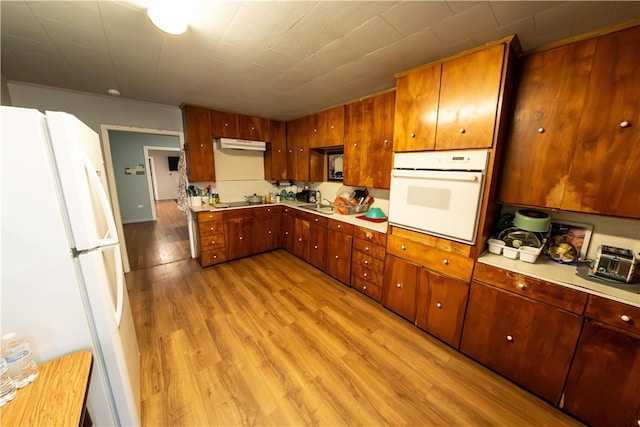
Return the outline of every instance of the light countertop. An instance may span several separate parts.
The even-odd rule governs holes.
[[[507,258],[503,256],[485,252],[479,257],[478,262],[511,271],[571,288],[581,291],[638,307],[640,307],[640,283],[630,284],[588,280],[577,274],[577,269],[575,265],[567,265],[554,262],[542,255],[533,263],[529,263],[516,259]]]
[[[310,203],[289,200],[287,201],[281,201],[280,203],[260,204],[236,207],[222,208],[216,208],[210,205],[195,206],[191,206],[191,210],[194,212],[208,212],[223,211],[231,209],[241,209],[265,206],[283,206],[296,208],[302,211],[329,218],[358,226],[386,234],[388,222],[378,223],[356,218],[358,216],[363,214],[341,215],[336,213],[332,214],[327,214],[302,208],[300,206],[305,205],[309,205]]]

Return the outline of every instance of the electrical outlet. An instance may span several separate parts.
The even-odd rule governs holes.
[[[143,208],[145,206],[141,204],[140,204],[136,206],[139,208]]]

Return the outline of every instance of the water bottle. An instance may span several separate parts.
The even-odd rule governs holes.
[[[37,367],[32,357],[32,351],[29,343],[19,338],[13,332],[7,334],[2,337],[2,357],[4,357],[8,366],[8,373],[17,388],[21,388],[34,381],[38,375]]]
[[[13,399],[16,395],[16,387],[13,381],[10,377],[8,373],[8,366],[4,358],[0,358],[0,407],[4,406],[8,402]]]

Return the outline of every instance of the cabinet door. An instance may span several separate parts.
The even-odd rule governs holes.
[[[309,116],[304,117],[287,123],[287,171],[288,179],[292,180],[309,181],[310,161],[310,156],[308,142]]]
[[[327,246],[326,269],[327,273],[338,280],[348,285],[350,283],[351,265],[352,236],[339,231],[329,230],[327,236]]]
[[[281,219],[281,226],[282,232],[281,236],[282,240],[280,245],[289,252],[294,254],[295,230],[295,217],[288,212],[288,208],[284,208]]]
[[[393,150],[397,152],[412,151],[433,150],[435,145],[441,73],[441,63],[433,66],[407,74],[398,78],[396,89],[395,117]]]
[[[255,222],[253,217],[248,218],[243,218],[229,219],[224,221],[225,235],[225,242],[227,250],[227,259],[233,259],[251,255],[256,252],[255,251],[253,242],[255,237]]]
[[[287,158],[286,135],[286,123],[279,121],[271,121],[270,128],[270,137],[264,157],[265,177],[266,180],[287,180]]]
[[[343,140],[344,128],[344,106],[340,106],[314,114],[310,118],[309,148],[317,148],[343,146],[344,142]]]
[[[270,120],[259,117],[238,114],[238,138],[243,139],[261,141],[270,141]]]
[[[308,249],[308,262],[321,270],[325,271],[326,265],[327,237],[327,229],[323,226],[315,224],[310,224],[309,228]]]
[[[609,327],[597,322],[585,322],[585,324],[571,369],[568,377],[562,407],[571,413],[591,425],[598,426],[634,426],[640,424],[640,336],[630,334]]]
[[[517,92],[513,119],[501,184],[501,200],[506,203],[554,208],[560,208],[576,146],[576,135],[584,102],[596,44],[595,39],[530,55],[522,60],[519,86]]]
[[[577,135],[577,143],[561,209],[594,213],[606,215],[640,218],[640,199],[637,195],[638,179],[638,162],[640,158],[640,92],[638,88],[638,78],[640,71],[640,26],[604,36],[598,39],[586,98]]]
[[[492,147],[501,85],[504,54],[506,46],[503,44],[484,50],[442,64],[442,73],[435,150],[486,148]]]
[[[349,104],[345,106],[344,158],[343,171],[344,172],[343,181],[344,185],[357,186],[364,186],[365,176],[365,172],[368,168],[368,161],[367,156],[369,152],[367,145],[371,137],[371,129],[370,125],[373,114],[374,103],[372,98],[368,98],[363,100]]]
[[[255,252],[259,253],[275,249],[280,247],[280,229],[281,215],[277,213],[274,214],[264,215],[256,217],[256,222],[255,226],[256,230],[255,244],[256,244]]]
[[[294,223],[294,242],[293,253],[298,257],[306,261],[310,260],[309,259],[309,246],[310,226],[310,222],[299,218],[295,218]]]
[[[416,265],[394,256],[388,255],[385,262],[385,269],[383,282],[382,299],[382,304],[386,307],[403,317],[413,322],[415,321],[416,307],[416,295],[418,275],[420,267]]]
[[[187,164],[187,173],[191,182],[211,182],[215,181],[215,169],[214,162],[213,141],[211,135],[211,113],[209,109],[191,106],[182,106],[186,144],[185,148]]]
[[[372,136],[370,142],[368,151],[364,157],[367,157],[366,169],[361,172],[365,178],[361,185],[366,187],[388,189],[390,188],[390,177],[393,161],[393,140],[395,105],[395,92],[387,92],[373,98],[373,114],[371,118]]]
[[[416,318],[416,325],[455,348],[459,346],[462,328],[469,290],[469,286],[467,283],[444,276],[423,268],[420,272],[418,283]]]
[[[532,392],[555,404],[559,401],[560,396],[582,325],[582,318],[569,312],[473,281],[471,287],[460,350],[464,353],[493,369]]]
[[[210,136],[217,137],[238,138],[238,114],[229,112],[218,111],[212,110],[211,113],[212,131]]]

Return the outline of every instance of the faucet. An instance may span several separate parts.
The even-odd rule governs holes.
[[[322,200],[322,201],[326,201],[328,203],[332,210],[334,209],[334,205],[333,202],[332,202],[326,198],[325,198],[323,199]],[[321,201],[318,203],[321,204]]]

